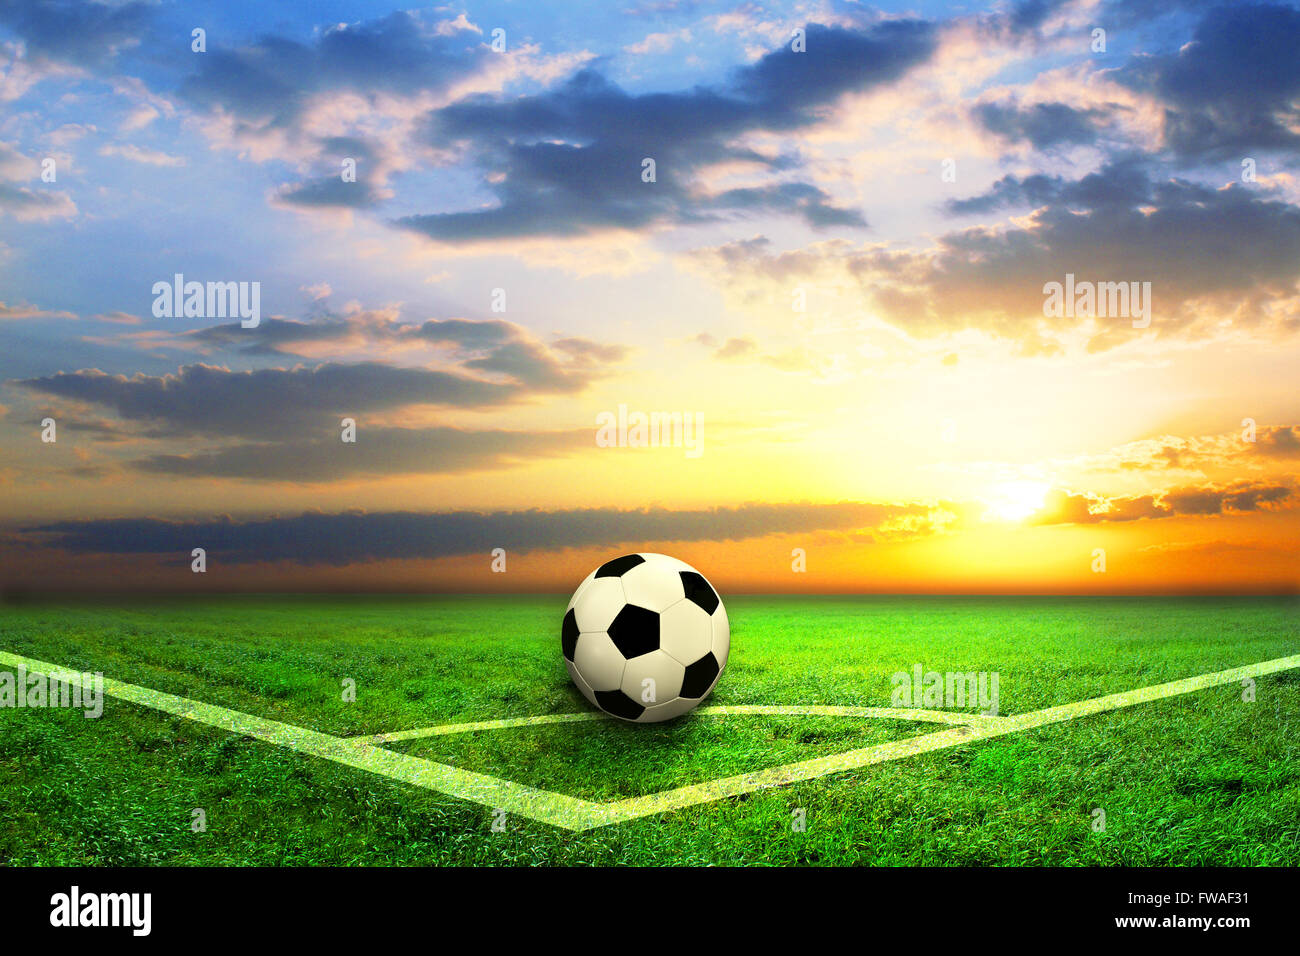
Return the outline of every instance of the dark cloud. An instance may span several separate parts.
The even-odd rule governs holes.
[[[1278,426],[1276,427],[1266,427],[1259,430],[1254,448],[1256,454],[1264,457],[1286,459],[1300,457],[1300,426]]]
[[[985,31],[1005,42],[1035,43],[1068,35],[1071,40],[1077,40],[1078,32],[1074,24],[1067,21],[1052,23],[1053,15],[1070,6],[1076,6],[1073,0],[1018,0],[1007,7],[980,18]],[[1183,14],[1195,13],[1220,4],[1225,0],[1102,0],[1090,15],[1090,23],[1112,32]]]
[[[1173,514],[1186,515],[1214,515],[1227,513],[1255,511],[1291,500],[1295,493],[1294,489],[1286,485],[1240,482],[1224,488],[1200,488],[1175,490],[1164,494],[1162,505]]]
[[[1139,55],[1112,74],[1116,80],[1136,90],[1152,94],[1165,104],[1165,136],[1168,145],[1182,156],[1244,156],[1243,150],[1268,149],[1295,149],[1300,143],[1300,109],[1297,105],[1300,89],[1300,10],[1286,5],[1239,3],[1212,8],[1197,25],[1192,40],[1173,53],[1162,55]]]
[[[391,345],[395,344],[441,346],[477,353],[520,341],[529,341],[527,331],[520,326],[503,320],[431,319],[421,323],[404,323],[385,313],[359,312],[342,316],[328,315],[309,321],[276,318],[264,319],[254,329],[246,329],[236,322],[192,330],[181,335],[181,341],[202,346],[266,354],[300,354],[303,347],[321,344]]]
[[[29,57],[62,61],[81,66],[99,66],[111,59],[121,48],[137,43],[151,18],[155,5],[144,2],[105,3],[76,0],[0,0],[0,24],[23,40]]]
[[[214,348],[231,348],[271,354],[326,343],[345,348],[419,344],[448,350],[455,370],[400,367],[375,362],[237,371],[206,364],[187,365],[171,376],[109,375],[95,369],[15,382],[42,395],[113,409],[132,428],[109,424],[103,440],[140,436],[162,439],[185,435],[247,439],[245,443],[178,454],[160,454],[128,463],[130,468],[151,473],[274,481],[321,482],[350,477],[413,473],[453,473],[504,467],[538,457],[568,453],[592,441],[592,432],[469,431],[448,427],[408,429],[366,424],[363,416],[418,405],[481,409],[518,401],[534,395],[578,392],[625,354],[625,348],[571,336],[548,348],[528,337],[524,328],[501,320],[432,319],[420,324],[399,323],[385,313],[360,313],[312,322],[268,318],[255,329],[241,329],[237,323],[190,331],[183,338]],[[339,423],[344,416],[358,420],[358,443],[340,442]]]
[[[759,504],[688,511],[660,509],[629,511],[602,508],[553,511],[414,513],[315,513],[241,521],[222,518],[209,521],[171,521],[142,518],[61,521],[26,527],[20,534],[55,548],[82,554],[188,554],[193,547],[204,547],[210,557],[234,563],[290,561],[306,565],[341,565],[387,559],[428,559],[487,552],[499,546],[518,552],[589,546],[641,546],[646,542],[743,540],[771,534],[871,528],[890,520],[927,512],[927,506],[845,502],[826,504]]]
[[[383,196],[374,185],[362,179],[347,183],[336,173],[283,187],[275,195],[275,201],[282,205],[309,208],[367,208],[376,204]]]
[[[163,376],[107,374],[98,370],[85,370],[17,381],[18,385],[48,395],[95,404],[113,409],[123,419],[147,424],[166,433],[285,438],[291,433],[336,428],[340,416],[353,416],[414,405],[477,408],[500,405],[522,397],[526,390],[516,384],[498,384],[438,370],[396,367],[370,361],[353,365],[325,364],[319,366],[238,371],[202,364],[184,366],[176,373]]]
[[[199,59],[199,71],[181,84],[181,94],[200,107],[225,111],[254,127],[292,125],[300,116],[309,98],[316,93],[339,90],[406,95],[445,89],[493,54],[475,38],[469,43],[457,34],[439,35],[426,29],[409,13],[398,11],[378,20],[354,24],[339,24],[326,29],[311,46],[276,36],[266,36],[253,45],[238,49],[212,49]],[[358,139],[347,142],[332,137],[321,144],[332,149],[348,148],[348,156],[368,147]]]
[[[199,70],[179,84],[180,96],[200,111],[223,116],[235,141],[277,144],[267,148],[291,151],[314,172],[302,182],[286,186],[273,195],[275,203],[304,210],[371,207],[389,195],[383,187],[395,166],[400,166],[399,145],[360,135],[320,135],[318,125],[307,121],[313,103],[324,94],[350,94],[382,113],[381,97],[404,98],[442,94],[482,70],[496,56],[473,30],[434,30],[409,12],[398,11],[377,20],[330,25],[309,45],[271,34],[237,50],[215,46],[198,59]],[[346,157],[357,161],[357,181],[345,184],[339,175],[339,161]]]
[[[342,443],[338,429],[312,438],[245,444],[197,453],[158,455],[130,463],[132,468],[146,472],[176,476],[229,478],[258,481],[316,483],[359,477],[378,477],[401,474],[454,474],[504,468],[535,459],[567,454],[592,446],[593,436],[591,429],[557,432],[524,432],[500,430],[465,430],[447,427],[417,429],[365,425],[364,419],[358,424],[356,443]]]
[[[1088,174],[1077,180],[1070,180],[1058,175],[1033,174],[1025,176],[1007,175],[998,180],[986,193],[966,199],[948,201],[944,206],[948,211],[960,214],[985,213],[1002,208],[1033,207],[1053,204],[1084,211],[1108,211],[1113,207],[1134,207],[1157,201],[1157,187],[1150,179],[1150,166],[1144,158],[1133,156],[1112,158],[1097,172]]]
[[[381,184],[387,177],[387,159],[375,145],[355,136],[327,136],[314,141],[320,154],[313,166],[320,174],[279,188],[273,195],[273,204],[306,210],[321,209],[366,209],[376,205],[391,194]],[[354,177],[350,182],[342,179],[343,159],[352,160]]]
[[[456,346],[468,350],[478,350],[494,348],[522,338],[524,334],[520,327],[503,320],[470,320],[454,319],[431,319],[411,329],[408,334],[412,337],[421,339],[433,344]]]
[[[349,476],[407,473],[442,473],[504,467],[515,461],[571,451],[580,440],[590,444],[591,432],[525,434],[505,431],[465,431],[448,427],[415,429],[369,426],[356,446],[339,442],[339,419],[420,406],[471,409],[496,407],[538,395],[578,393],[625,356],[627,349],[578,337],[562,338],[549,348],[532,339],[525,328],[502,320],[437,319],[405,324],[384,312],[322,318],[312,322],[269,318],[252,330],[233,323],[186,332],[181,340],[204,347],[274,355],[328,345],[346,351],[413,345],[439,348],[453,365],[443,370],[369,362],[236,371],[206,363],[184,366],[174,374],[122,376],[89,369],[14,382],[45,396],[110,408],[131,428],[112,425],[114,441],[133,435],[155,438],[195,435],[252,440],[244,444],[150,457],[130,463],[137,471],[283,481],[326,481]]]
[[[972,111],[974,118],[986,129],[1009,141],[1027,140],[1034,148],[1041,150],[1060,145],[1086,144],[1095,141],[1099,124],[1103,119],[1107,111],[1094,108],[1082,110],[1060,103],[1041,103],[1025,106],[1014,103],[991,103],[978,104]]]
[[[544,392],[572,392],[586,386],[586,376],[575,376],[564,366],[555,360],[549,351],[539,343],[528,341],[514,341],[495,347],[482,357],[463,361],[463,367],[477,371],[500,374],[532,390]]]
[[[822,108],[843,94],[863,90],[895,80],[931,55],[936,45],[935,25],[915,19],[882,20],[858,29],[825,26],[814,23],[806,24],[807,53],[794,53],[788,45],[771,52],[737,73],[733,87],[785,128],[799,128],[809,123],[804,111]]]
[[[431,319],[421,323],[402,323],[386,313],[361,312],[341,317],[328,316],[312,321],[267,318],[252,330],[233,323],[193,330],[180,336],[181,342],[212,350],[227,349],[250,354],[309,354],[313,347],[322,345],[359,349],[421,346],[450,350],[459,370],[487,374],[494,380],[504,375],[524,392],[569,393],[580,391],[628,354],[624,346],[599,343],[580,337],[561,338],[549,347],[533,339],[524,327],[502,320]]]
[[[180,343],[197,345],[200,351],[225,349],[252,354],[300,354],[298,350],[316,343],[338,343],[354,338],[353,323],[348,319],[331,317],[308,321],[274,318],[263,318],[255,329],[245,329],[238,323],[230,323],[191,330],[177,336]]]
[[[748,161],[780,174],[798,164],[789,156],[767,157],[735,143],[738,137],[753,131],[793,132],[816,124],[840,95],[890,82],[929,57],[937,42],[933,25],[919,21],[895,19],[857,30],[808,24],[806,54],[783,47],[738,70],[730,83],[721,89],[698,87],[685,92],[628,94],[593,69],[582,70],[558,88],[536,95],[508,98],[474,96],[445,107],[430,117],[430,141],[466,144],[483,169],[497,180],[486,183],[499,199],[495,208],[411,216],[398,221],[402,226],[440,240],[482,240],[515,236],[576,235],[606,228],[635,229],[662,222],[692,223],[758,212],[785,212],[798,215],[814,227],[865,225],[859,211],[837,207],[823,191],[808,183],[792,182],[706,194],[694,181],[700,167],[723,161]],[[655,159],[656,183],[641,182],[642,160]]]
[[[57,217],[67,217],[76,213],[76,208],[66,193],[37,190],[0,182],[0,212],[9,214],[20,220],[36,220]]]

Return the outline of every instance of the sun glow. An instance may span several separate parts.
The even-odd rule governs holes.
[[[1042,509],[1050,485],[1042,482],[1022,481],[1012,481],[995,485],[986,499],[988,507],[986,516],[1006,521],[1017,522],[1024,520]]]

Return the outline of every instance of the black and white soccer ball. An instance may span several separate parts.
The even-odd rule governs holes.
[[[711,693],[727,663],[730,644],[729,618],[716,591],[698,570],[666,554],[628,554],[605,563],[582,581],[570,601],[562,623],[562,650],[571,678],[585,697],[599,709],[623,720],[647,723],[667,720],[689,712]]]

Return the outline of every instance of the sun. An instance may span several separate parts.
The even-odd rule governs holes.
[[[1029,481],[1011,481],[994,485],[986,499],[988,507],[987,515],[1003,521],[1019,522],[1031,516],[1042,509],[1047,493],[1051,487],[1048,483]]]

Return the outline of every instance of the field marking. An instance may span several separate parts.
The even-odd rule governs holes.
[[[712,705],[698,708],[690,713],[699,716],[753,715],[854,717],[874,719],[890,719],[960,725],[996,719],[987,715],[917,709],[829,705]],[[436,736],[562,723],[581,722],[613,719],[600,712],[592,711],[437,725],[403,731],[362,736],[357,738],[378,745]]]
[[[106,678],[102,683],[105,695],[407,783],[577,832],[823,776],[1127,707],[1300,667],[1299,654],[1017,715],[974,719],[946,730],[657,793],[610,802],[595,803],[384,749],[366,737],[339,737]],[[62,666],[0,651],[0,663],[59,678],[70,685],[82,686],[82,675]],[[771,712],[766,708],[712,707],[705,710],[730,714]],[[504,726],[517,726],[535,718],[519,718]],[[583,715],[550,715],[568,720]]]
[[[313,756],[372,772],[396,780],[570,829],[582,829],[599,805],[583,800],[380,748],[356,739],[343,738],[107,678],[102,679],[105,695]],[[29,673],[43,673],[72,685],[84,686],[82,675],[61,666],[0,651],[0,664],[25,667]]]
[[[886,743],[826,757],[782,765],[768,769],[607,804],[618,821],[630,819],[805,780],[934,751],[1090,715],[1145,703],[1283,670],[1300,667],[1300,654],[1044,709]]]

